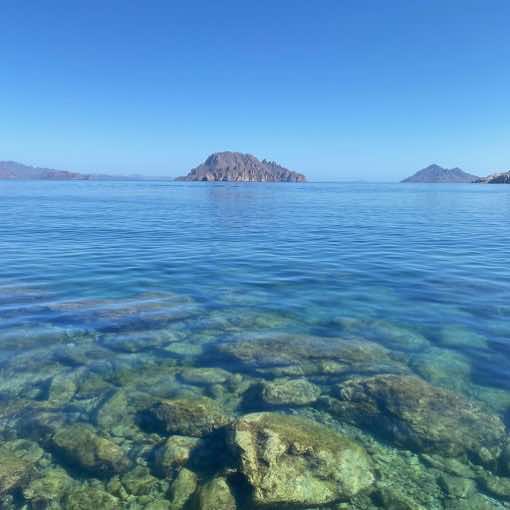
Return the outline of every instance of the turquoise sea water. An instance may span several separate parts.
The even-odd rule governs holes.
[[[506,449],[506,427],[510,414],[510,187],[473,185],[337,184],[266,184],[135,182],[0,182],[0,452],[6,460],[0,470],[0,508],[235,508],[234,503],[206,503],[205,489],[212,480],[225,480],[237,508],[329,508],[334,509],[507,508],[510,497],[510,454]],[[294,415],[298,420],[313,420],[363,446],[371,460],[373,481],[354,495],[338,492],[322,499],[304,495],[302,502],[256,495],[258,481],[249,476],[229,438],[237,420],[252,412]],[[157,410],[162,402],[183,402],[188,410],[204,397],[220,409],[223,418],[206,432],[193,430],[184,422],[200,423],[201,413],[182,418],[174,408],[164,418]],[[170,460],[167,442],[174,436],[201,436],[206,460],[188,464]],[[197,480],[187,499],[177,503],[175,483],[184,468]],[[312,463],[300,467],[316,481],[329,478]],[[351,384],[364,388],[353,404]],[[98,455],[97,441],[109,452]],[[454,438],[459,430],[467,447]],[[228,451],[225,459],[215,450]]]

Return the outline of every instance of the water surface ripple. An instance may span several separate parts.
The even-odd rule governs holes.
[[[212,480],[225,480],[238,509],[262,508],[343,508],[341,501],[349,500],[352,509],[403,508],[507,508],[510,495],[510,448],[505,445],[510,412],[510,187],[473,185],[335,184],[264,184],[143,182],[0,182],[0,188],[0,408],[0,452],[12,462],[0,471],[0,508],[109,508],[150,509],[206,508]],[[363,445],[374,464],[374,485],[348,497],[337,494],[326,500],[266,500],[232,453],[213,464],[186,465],[199,484],[181,504],[175,501],[181,467],[161,468],[161,451],[169,437],[195,435],[186,428],[165,424],[155,410],[162,401],[195,401],[205,397],[219,405],[231,422],[252,412],[286,414],[319,422]],[[111,442],[126,461],[122,471],[104,459],[85,459],[66,444],[66,432]],[[434,426],[461,430],[470,446],[462,449],[453,438],[434,437]],[[351,400],[361,391],[361,401],[376,406],[365,417]],[[406,400],[444,402],[445,410],[413,404]],[[213,436],[210,455],[224,440]],[[56,479],[50,496],[40,489]],[[431,423],[430,437],[424,437],[423,422]]]

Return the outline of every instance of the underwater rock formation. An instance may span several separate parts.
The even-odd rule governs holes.
[[[233,363],[245,370],[260,371],[276,376],[283,375],[338,374],[353,372],[357,373],[398,372],[407,371],[400,358],[376,343],[360,339],[324,338],[305,335],[294,335],[279,333],[265,333],[248,335],[215,345],[210,355],[220,362]]]
[[[119,473],[125,471],[129,466],[129,461],[124,452],[119,446],[108,439],[97,434],[92,427],[84,424],[76,424],[65,427],[59,428],[52,438],[52,446],[66,461],[79,466],[83,469],[97,475],[110,476],[115,473]]]
[[[375,428],[391,436],[394,441],[401,445],[425,452],[436,452],[448,456],[467,456],[487,465],[493,463],[501,453],[502,443],[506,436],[505,426],[500,418],[489,414],[483,409],[453,392],[435,387],[414,376],[381,375],[367,378],[354,378],[341,384],[339,390],[340,402],[333,406],[334,413],[342,419],[347,419],[361,425]]]
[[[229,417],[225,415],[222,409],[217,402],[207,397],[190,399],[163,400],[154,405],[149,411],[149,415],[169,434],[174,434],[197,437],[201,437],[225,425],[230,421]]]
[[[15,489],[23,487],[29,480],[31,476],[33,467],[31,462],[26,459],[19,457],[16,452],[10,449],[8,444],[3,444],[0,448],[0,499],[5,495]]]
[[[224,478],[218,477],[211,480],[202,486],[198,494],[197,510],[237,510],[236,501],[228,484]]]
[[[284,505],[304,506],[322,505],[339,500],[345,500],[370,487],[374,479],[371,463],[366,452],[362,447],[331,429],[303,418],[287,416],[274,413],[255,413],[243,416],[233,426],[229,436],[229,445],[239,462],[239,469],[253,489],[253,501],[257,506]]]
[[[259,390],[260,392],[260,398],[263,403],[270,406],[293,405],[306,405],[315,402],[321,394],[321,389],[317,386],[302,378],[296,379],[291,379],[283,378],[261,383]]]

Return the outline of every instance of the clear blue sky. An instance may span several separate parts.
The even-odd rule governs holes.
[[[376,0],[130,1],[90,0],[25,2],[6,0],[0,2],[0,158],[71,170],[180,175],[212,153],[221,150],[236,150],[274,159],[317,180],[397,180],[432,162],[482,173],[510,167],[510,0]]]

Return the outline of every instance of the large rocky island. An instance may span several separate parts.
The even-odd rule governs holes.
[[[260,161],[253,155],[234,152],[219,152],[211,155],[200,165],[190,171],[186,176],[179,177],[175,180],[182,181],[225,181],[248,182],[306,182],[305,175],[287,169],[274,162],[265,160]]]
[[[470,183],[479,179],[478,176],[465,172],[459,168],[447,169],[435,164],[433,164],[421,170],[420,170],[413,175],[400,182],[407,183]]]

